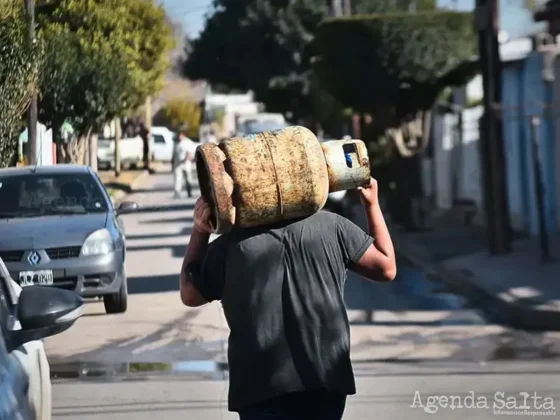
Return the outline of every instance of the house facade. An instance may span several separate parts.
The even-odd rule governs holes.
[[[502,44],[500,51],[503,64],[503,90],[501,111],[503,128],[509,208],[512,226],[515,230],[537,235],[539,231],[539,221],[537,201],[533,147],[533,139],[535,134],[538,142],[538,154],[544,194],[544,211],[547,230],[551,233],[558,232],[560,224],[560,148],[556,140],[560,134],[560,81],[548,81],[543,78],[546,63],[544,54],[535,50],[531,39],[527,38]],[[434,118],[432,155],[423,175],[430,186],[427,191],[433,191],[433,200],[436,207],[445,210],[453,208],[456,202],[470,201],[479,209],[477,222],[484,224],[482,179],[480,161],[479,120],[483,113],[482,105],[451,113],[437,113]],[[477,77],[461,91],[455,92],[454,98],[464,98],[456,105],[463,106],[482,96],[482,79]],[[556,64],[559,77],[560,68]]]

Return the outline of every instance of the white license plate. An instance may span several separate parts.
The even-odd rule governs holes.
[[[24,271],[19,273],[19,282],[21,287],[34,286],[32,285],[48,286],[53,284],[54,279],[52,270],[40,270],[38,271]]]

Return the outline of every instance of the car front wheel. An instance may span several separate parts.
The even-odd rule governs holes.
[[[127,280],[123,270],[121,285],[118,292],[113,294],[103,296],[104,306],[107,314],[115,314],[122,313],[126,312],[127,308],[128,289],[127,288]]]

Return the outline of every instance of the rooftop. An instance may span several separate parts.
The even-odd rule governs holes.
[[[86,173],[89,171],[89,167],[84,165],[70,164],[58,164],[56,165],[34,166],[11,167],[9,168],[0,169],[0,177],[5,176],[14,176],[30,174],[73,174]]]

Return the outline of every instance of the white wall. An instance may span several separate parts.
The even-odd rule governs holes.
[[[49,165],[53,165],[52,136],[52,130],[47,128],[44,124],[38,123],[37,126],[37,140],[36,161],[38,166]],[[23,148],[23,143],[26,143],[28,140],[27,128],[20,134],[19,141],[19,152],[21,155]]]
[[[480,106],[463,111],[463,137],[461,146],[457,142],[457,116],[452,114],[437,115],[434,122],[433,141],[434,150],[433,167],[435,174],[435,202],[437,207],[441,209],[450,209],[453,203],[452,188],[454,175],[458,177],[457,192],[457,198],[473,200],[481,210],[482,208],[482,196],[479,146],[478,121],[484,109]]]
[[[434,172],[434,182],[435,204],[437,208],[443,209],[447,209],[451,208],[451,187],[450,176],[451,171],[450,154],[450,145],[449,130],[445,130],[449,123],[445,121],[446,115],[436,115],[433,124],[433,152],[432,169]]]

